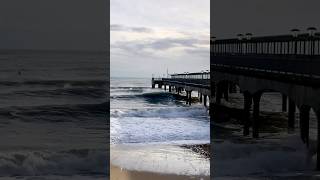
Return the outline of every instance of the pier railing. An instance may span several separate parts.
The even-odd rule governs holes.
[[[170,75],[170,79],[198,79],[196,80],[203,79],[210,79],[210,72],[208,71],[205,72],[193,73],[174,74],[172,74]]]
[[[249,54],[262,55],[311,55],[320,55],[320,37],[318,33],[313,36],[306,34],[301,34],[296,37],[289,35],[272,36],[260,37],[244,38],[240,39],[233,38],[235,39],[226,39],[211,41],[211,52],[214,54],[222,54],[245,55]]]
[[[206,71],[207,72],[193,73],[174,74],[169,75],[171,76],[167,78],[153,78],[152,81],[153,84],[161,84],[165,83],[178,84],[188,86],[196,87],[201,88],[210,89],[210,72]]]
[[[320,37],[318,33],[313,36],[307,34],[303,34],[296,37],[289,35],[262,37],[255,37],[248,39],[228,39],[216,40],[211,42],[211,66],[212,70],[217,70],[248,73],[265,74],[272,74],[278,76],[286,76],[292,78],[298,78],[304,80],[320,81]]]

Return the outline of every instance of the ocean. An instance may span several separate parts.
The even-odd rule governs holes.
[[[108,166],[107,157],[108,130],[109,126],[107,117],[109,109],[108,94],[108,77],[106,53],[88,52],[29,51],[2,51],[0,57],[0,179],[104,179],[108,176],[107,171]]]
[[[208,176],[210,171],[210,160],[202,155],[184,147],[189,145],[210,144],[210,122],[207,109],[198,102],[190,106],[185,104],[185,101],[180,97],[160,89],[151,89],[151,78],[111,78],[110,93],[111,120],[110,124],[111,160],[111,164],[127,170],[142,171],[160,173],[196,176],[200,175],[204,175]]]

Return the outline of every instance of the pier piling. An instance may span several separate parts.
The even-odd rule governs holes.
[[[289,100],[288,119],[288,127],[289,131],[294,131],[295,125],[295,115],[296,107],[294,101],[293,102],[290,98]]]
[[[253,138],[259,138],[259,118],[260,108],[260,104],[261,94],[259,93],[257,93],[253,95],[253,121],[252,132]]]
[[[282,95],[282,112],[286,112],[287,110],[287,96],[286,95]]]
[[[250,93],[249,92],[245,92],[244,95],[244,106],[243,119],[243,123],[244,127],[243,134],[245,136],[249,135],[250,121],[250,111],[252,103],[252,97]]]

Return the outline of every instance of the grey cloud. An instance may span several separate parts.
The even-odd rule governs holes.
[[[133,32],[148,33],[152,32],[154,31],[150,28],[144,27],[130,27],[118,24],[111,24],[110,26],[110,30],[113,31],[120,31],[129,32]]]
[[[107,7],[107,1],[103,0],[96,0],[92,1],[84,0],[14,0],[0,0],[0,49],[51,49],[55,50],[59,49],[66,50],[91,50],[106,51],[109,38],[107,34],[107,25],[109,25],[109,19],[106,15],[110,13]]]
[[[116,48],[131,52],[143,51],[149,49],[154,50],[152,51],[167,50],[174,47],[195,48],[199,48],[195,46],[198,45],[208,45],[210,41],[196,39],[192,38],[165,38],[161,39],[153,39],[142,41],[120,41],[116,42],[113,44],[111,44],[111,48]]]
[[[197,57],[201,57],[208,58],[210,57],[210,49],[208,48],[200,47],[202,48],[190,49],[186,49],[185,52],[189,54],[194,55]]]

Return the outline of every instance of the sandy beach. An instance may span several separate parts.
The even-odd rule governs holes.
[[[118,167],[111,165],[111,168],[110,180],[151,180],[149,179],[156,180],[208,180],[211,178],[208,176],[190,176],[182,175],[166,174],[154,173],[150,172],[138,171],[133,171],[129,170],[121,169]]]

